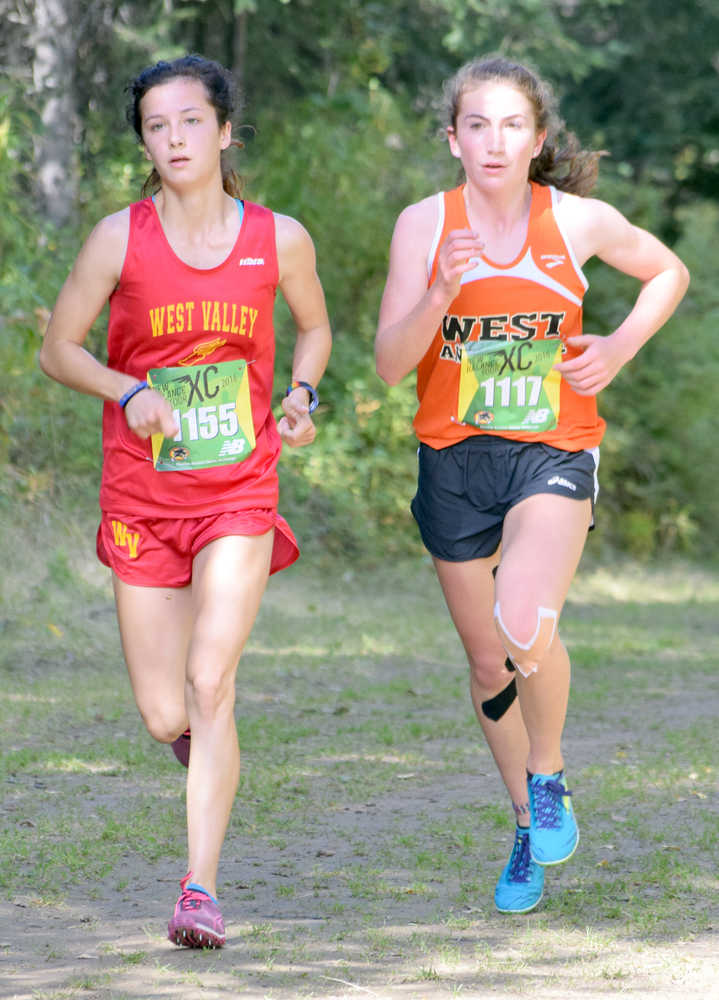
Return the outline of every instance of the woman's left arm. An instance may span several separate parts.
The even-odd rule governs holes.
[[[326,368],[331,350],[332,338],[323,290],[316,269],[315,248],[305,228],[293,218],[275,213],[275,220],[279,270],[279,286],[296,324],[297,336],[293,357],[292,381],[304,381],[316,388]],[[278,425],[281,436],[287,444],[294,447],[309,444],[314,440],[316,430],[309,413],[310,395],[303,387],[297,387],[282,400],[283,415]]]
[[[640,279],[642,286],[633,308],[617,329],[607,337],[587,334],[566,339],[569,345],[582,350],[581,355],[555,366],[575,392],[581,395],[595,395],[613,380],[617,373],[666,322],[674,312],[685,293],[689,283],[689,272],[677,255],[650,233],[630,223],[621,213],[605,202],[565,195],[560,202],[560,211],[575,253],[581,263],[594,255],[619,271]]]

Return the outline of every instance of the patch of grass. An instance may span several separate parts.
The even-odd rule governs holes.
[[[211,972],[233,988],[283,1000],[341,991],[340,980],[391,997],[394,983],[416,996],[521,994],[608,997],[614,989],[649,996],[657,968],[683,974],[676,996],[703,995],[697,969],[670,961],[680,944],[716,928],[717,770],[714,729],[719,700],[717,685],[719,581],[707,569],[639,570],[630,565],[581,572],[564,614],[563,635],[573,656],[573,686],[564,748],[583,839],[571,862],[549,872],[542,908],[520,920],[494,914],[493,885],[510,849],[514,821],[469,704],[466,662],[430,567],[422,560],[337,579],[302,568],[272,580],[238,674],[237,722],[244,768],[221,869],[222,894],[238,919],[242,967],[216,961]],[[170,753],[147,736],[135,711],[119,647],[109,587],[79,531],[64,540],[51,524],[42,559],[34,551],[3,585],[0,728],[5,735],[0,753],[0,887],[6,899],[28,897],[57,914],[64,897],[82,895],[89,913],[102,913],[101,885],[131,886],[136,865],[176,868],[184,856],[184,777]],[[122,975],[152,976],[157,989],[210,974],[159,961],[152,946],[112,953],[116,968],[65,981],[65,988],[102,997],[132,995]]]
[[[141,965],[147,960],[148,954],[146,951],[136,951],[119,955],[121,962],[127,965]]]

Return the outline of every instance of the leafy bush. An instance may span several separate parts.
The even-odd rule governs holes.
[[[719,480],[713,459],[713,388],[719,375],[719,360],[714,344],[713,322],[719,314],[719,294],[712,276],[712,250],[719,219],[719,207],[713,202],[695,202],[678,211],[676,221],[683,234],[675,248],[691,271],[692,281],[687,296],[668,323],[602,394],[599,406],[609,425],[603,445],[600,470],[602,498],[598,513],[611,513],[610,540],[637,555],[649,555],[669,550],[707,554],[719,550],[714,529],[719,512]],[[585,322],[586,332],[610,333],[627,313],[638,291],[638,283],[596,262],[586,268],[590,282]],[[664,209],[659,189],[640,187],[610,176],[599,191],[636,223],[655,232],[662,229]]]

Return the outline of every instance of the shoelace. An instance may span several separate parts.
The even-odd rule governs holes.
[[[531,859],[529,839],[529,834],[517,832],[509,872],[509,879],[516,882],[528,880],[529,870]]]
[[[559,827],[561,823],[562,798],[573,794],[560,782],[554,778],[534,785],[534,814],[537,827],[553,829]]]
[[[205,904],[213,902],[207,894],[190,888],[184,888],[181,894],[180,901],[180,906],[182,910],[199,909]]]

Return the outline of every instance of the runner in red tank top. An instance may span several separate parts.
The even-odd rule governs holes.
[[[313,442],[317,386],[330,356],[331,334],[311,239],[299,222],[239,199],[239,179],[221,160],[232,139],[233,83],[226,69],[196,55],[150,66],[132,82],[129,116],[154,169],[145,187],[153,196],[101,221],[91,233],[59,295],[39,358],[46,374],[79,391],[102,398],[104,456],[98,555],[111,568],[123,648],[136,702],[149,732],[187,764],[188,872],[167,931],[171,941],[191,947],[219,947],[225,943],[225,927],[215,894],[219,857],[239,779],[239,752],[234,715],[235,677],[240,656],[255,619],[269,573],[285,567],[299,555],[294,535],[277,512],[277,466],[282,440],[294,448]],[[282,291],[298,328],[293,364],[279,426],[271,413],[274,360],[273,306],[277,287]],[[82,346],[90,328],[109,299],[108,364],[102,364]]]
[[[565,861],[577,847],[578,831],[564,774],[561,742],[569,691],[569,660],[558,631],[559,618],[592,518],[598,448],[605,424],[597,416],[596,395],[668,319],[685,293],[689,275],[680,260],[652,235],[632,225],[609,204],[585,197],[595,179],[598,155],[582,151],[570,134],[563,149],[556,144],[561,127],[549,89],[524,66],[494,56],[465,65],[447,85],[447,132],[451,154],[461,161],[467,181],[455,190],[407,207],[396,222],[376,341],[377,372],[392,385],[417,368],[419,480],[412,508],[469,660],[473,705],[513,804],[517,822],[513,849],[495,889],[495,905],[503,912],[526,912],[538,905],[544,890],[544,867]],[[609,337],[581,333],[581,309],[586,283],[580,268],[593,255],[643,283],[633,310]]]

